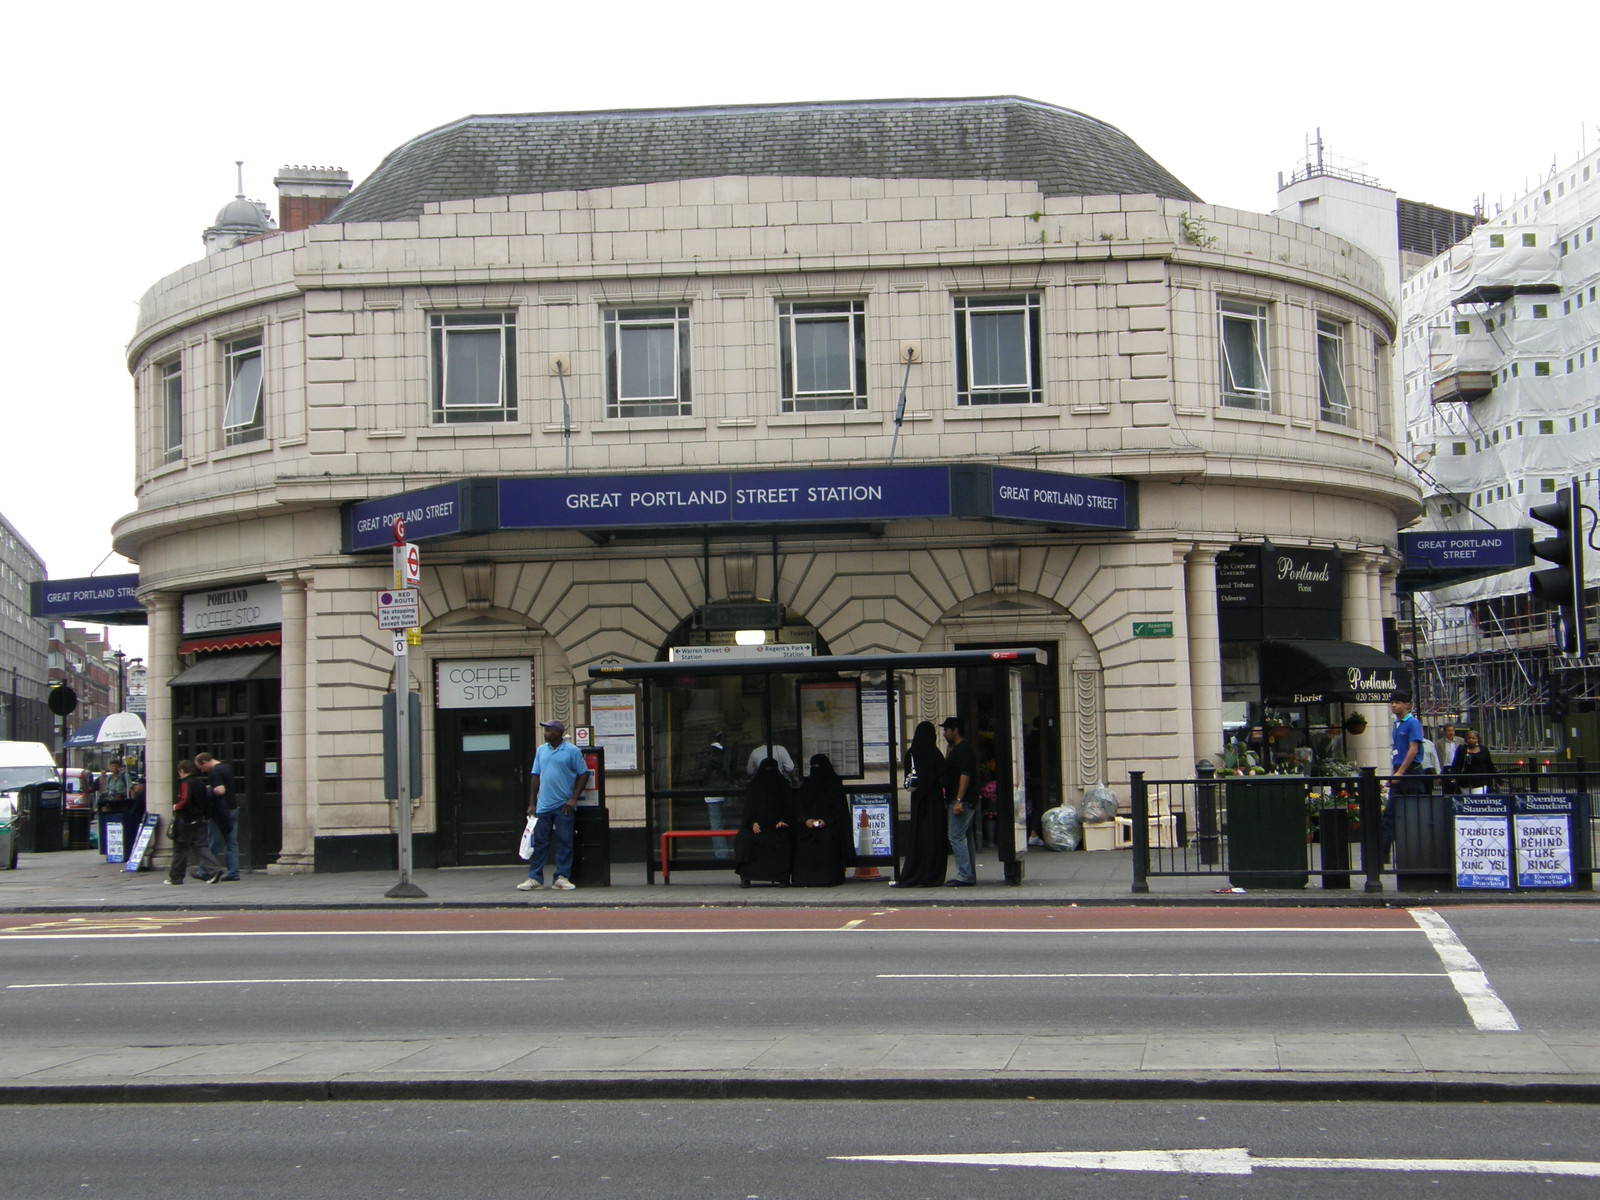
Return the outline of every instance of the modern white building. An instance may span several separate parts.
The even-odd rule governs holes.
[[[159,779],[177,754],[208,747],[237,763],[246,792],[246,857],[279,870],[386,867],[393,859],[392,806],[382,798],[379,711],[395,662],[373,598],[391,585],[391,520],[402,515],[421,553],[422,632],[408,659],[424,702],[424,793],[416,811],[419,864],[511,861],[539,719],[590,728],[606,751],[607,797],[619,854],[641,850],[643,736],[679,771],[718,734],[737,764],[764,734],[797,735],[796,692],[767,713],[734,682],[645,714],[632,693],[590,679],[592,665],[732,653],[854,655],[1037,645],[1050,657],[1026,679],[1025,718],[1038,718],[1053,793],[1107,781],[1124,793],[1129,769],[1183,778],[1271,702],[1294,707],[1303,723],[1388,694],[1345,682],[1384,676],[1383,621],[1392,619],[1397,530],[1420,511],[1389,374],[1397,322],[1384,265],[1348,241],[1286,219],[1205,205],[1118,129],[1067,108],[999,98],[467,117],[400,146],[341,203],[327,178],[288,184],[332,209],[221,249],[157,282],[144,297],[128,356],[138,403],[138,508],[116,524],[115,547],[137,563],[149,622],[149,771]],[[965,714],[982,740],[988,684],[945,669],[915,675],[889,742],[904,745],[913,721]],[[896,748],[866,746],[863,774],[886,777]],[[1377,763],[1377,732],[1359,749]]]

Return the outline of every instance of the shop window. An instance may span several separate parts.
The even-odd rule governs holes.
[[[432,420],[439,423],[505,422],[515,420],[517,411],[515,332],[515,313],[464,313],[432,314],[429,319],[432,366]]]
[[[1267,364],[1268,344],[1268,313],[1265,305],[1222,298],[1219,302],[1219,333],[1223,406],[1268,412],[1271,403],[1270,378]]]
[[[183,377],[181,360],[173,359],[159,367],[162,398],[162,427],[163,463],[173,463],[182,457],[183,432]]]
[[[1042,351],[1040,331],[1040,295],[1032,293],[1019,295],[958,297],[954,299],[957,405],[1034,404],[1042,402]]]
[[[1345,384],[1345,327],[1337,322],[1326,318],[1317,318],[1317,333],[1320,407],[1322,420],[1347,425],[1350,420],[1351,406]]]
[[[228,341],[224,345],[224,375],[226,386],[226,396],[223,418],[224,445],[231,446],[262,440],[264,436],[262,393],[263,377],[262,342],[260,334]]]
[[[608,419],[691,416],[689,318],[688,306],[607,310],[603,311]]]
[[[813,302],[781,302],[778,307],[781,372],[782,412],[816,412],[864,410],[867,406],[864,301],[857,300]]]

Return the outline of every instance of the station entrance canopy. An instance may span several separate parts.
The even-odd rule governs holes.
[[[344,553],[378,551],[392,546],[394,520],[404,519],[407,539],[414,542],[511,530],[575,530],[601,537],[627,532],[703,534],[721,529],[773,528],[788,525],[857,527],[904,519],[970,518],[1121,532],[1138,528],[1137,489],[1133,482],[984,464],[933,466],[867,467],[468,479],[344,506]]]

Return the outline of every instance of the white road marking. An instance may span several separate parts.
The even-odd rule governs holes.
[[[1445,968],[1454,987],[1462,999],[1475,1026],[1478,1030],[1512,1032],[1520,1029],[1513,1015],[1493,990],[1481,966],[1439,914],[1431,909],[1418,908],[1410,910],[1413,919],[1428,938]]]
[[[634,927],[599,929],[340,930],[148,930],[130,927],[126,932],[66,932],[30,933],[27,926],[12,926],[0,933],[0,941],[79,940],[145,940],[161,938],[372,937],[452,937],[520,936],[539,937],[622,936],[691,936],[705,934],[829,934],[843,931],[839,925],[808,927],[710,927],[697,929]],[[1189,928],[1184,926],[1123,928],[1101,927],[1086,929],[958,927],[863,927],[848,931],[863,934],[920,934],[1037,936],[1080,936],[1084,937],[1181,934],[1185,936],[1250,934],[1343,935],[1414,934],[1412,928],[1288,927]]]
[[[1176,978],[1441,978],[1444,972],[1270,972],[1232,971],[1228,972],[1084,972],[1062,973],[946,973],[878,974],[877,979],[981,979],[1004,980],[1028,979],[1135,979]]]
[[[1324,1158],[1258,1157],[1245,1148],[1212,1149],[1057,1152],[1001,1154],[893,1155],[835,1156],[834,1161],[1038,1168],[1211,1175],[1250,1175],[1255,1169],[1320,1170],[1570,1176],[1600,1178],[1600,1162],[1552,1160]]]
[[[303,978],[274,978],[88,981],[74,982],[7,984],[5,990],[37,990],[83,988],[181,987],[269,985],[274,984],[359,984],[382,985],[494,983],[527,983],[564,982],[564,977],[493,977],[389,978],[353,978],[307,977]]]

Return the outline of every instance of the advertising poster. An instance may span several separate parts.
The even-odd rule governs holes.
[[[880,795],[851,796],[851,814],[855,852],[859,858],[886,857],[892,856],[891,830],[890,826],[892,809],[889,796]]]
[[[1505,815],[1458,815],[1455,820],[1455,864],[1456,886],[1461,889],[1509,889],[1511,885],[1510,870],[1510,839]]]
[[[1519,812],[1514,818],[1518,886],[1522,888],[1570,888],[1574,885],[1571,850],[1570,820],[1567,814],[1528,814]]]

